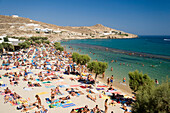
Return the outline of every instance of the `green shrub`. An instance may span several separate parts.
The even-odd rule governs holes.
[[[128,76],[129,74],[129,85],[132,90],[136,92],[139,88],[140,86],[149,85],[153,85],[154,84],[153,80],[151,80],[149,76],[147,74],[143,74],[142,71],[140,74],[138,70],[137,70],[133,72],[129,72]]]

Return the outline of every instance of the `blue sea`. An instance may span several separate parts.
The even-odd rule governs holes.
[[[65,41],[61,42],[61,44],[66,47],[67,51],[73,52],[77,52],[81,54],[88,54],[91,58],[91,60],[96,60],[101,61],[108,62],[109,66],[107,70],[106,71],[106,76],[111,77],[109,76],[114,75],[114,78],[122,82],[122,78],[125,77],[128,79],[128,75],[129,71],[133,71],[138,70],[141,72],[148,74],[152,79],[158,79],[160,83],[161,82],[165,81],[166,77],[170,77],[170,36],[139,36],[139,38],[127,39],[95,39],[73,40]],[[72,50],[69,48],[70,46],[75,49]],[[111,71],[111,67],[113,67],[113,71]],[[108,48],[108,51],[106,51],[106,48]],[[114,62],[110,61],[114,60]]]

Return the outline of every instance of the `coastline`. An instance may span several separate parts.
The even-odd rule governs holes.
[[[103,50],[111,52],[119,53],[128,55],[141,57],[150,58],[162,59],[166,60],[170,60],[170,56],[159,55],[146,53],[138,52],[123,50],[117,49],[105,47],[95,45],[85,44],[70,44],[73,45],[85,47],[91,47],[97,49]]]

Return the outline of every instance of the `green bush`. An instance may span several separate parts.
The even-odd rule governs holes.
[[[132,108],[132,112],[137,113],[169,113],[170,109],[170,84],[168,81],[158,86],[157,87],[148,85],[142,86],[141,86],[137,92],[136,97],[136,101],[137,102],[133,103]]]
[[[146,74],[143,75],[142,71],[140,74],[138,70],[137,70],[133,72],[129,72],[128,76],[129,74],[129,85],[132,90],[136,92],[139,88],[140,86],[149,85],[153,85],[154,84],[153,80],[151,80],[149,76]]]

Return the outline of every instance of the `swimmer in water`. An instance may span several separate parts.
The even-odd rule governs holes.
[[[111,71],[113,71],[113,67],[111,67]]]
[[[155,83],[158,84],[159,84],[158,80],[156,79],[155,78]]]
[[[126,82],[126,78],[124,76],[123,81],[124,84]]]

